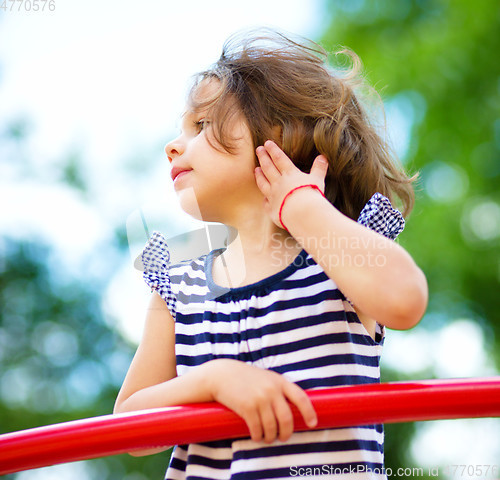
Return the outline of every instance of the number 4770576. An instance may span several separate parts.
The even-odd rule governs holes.
[[[12,12],[26,12],[51,11],[51,12],[55,10],[55,0],[2,0],[0,4],[0,10]]]

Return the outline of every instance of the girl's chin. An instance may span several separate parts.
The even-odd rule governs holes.
[[[213,212],[209,212],[208,210],[201,207],[195,192],[191,186],[186,188],[180,189],[176,192],[179,202],[181,209],[186,213],[195,219],[200,221],[209,222],[220,222],[220,219],[215,217]]]

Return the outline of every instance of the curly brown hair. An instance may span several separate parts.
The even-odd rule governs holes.
[[[219,60],[210,68],[196,75],[189,96],[188,104],[193,111],[209,110],[214,138],[226,152],[231,152],[233,147],[227,126],[234,113],[242,113],[251,133],[255,148],[270,138],[279,145],[299,169],[308,173],[316,156],[322,154],[328,159],[329,167],[325,182],[325,195],[332,204],[344,214],[356,221],[362,208],[375,192],[380,192],[392,201],[398,198],[405,216],[409,215],[414,203],[414,192],[411,184],[417,178],[407,176],[386,143],[378,133],[355,91],[367,86],[361,75],[361,61],[355,53],[345,48],[337,53],[348,55],[352,63],[349,69],[336,71],[328,65],[329,53],[318,44],[306,39],[294,40],[279,32],[266,29],[233,35],[225,43]],[[201,81],[217,79],[215,93],[208,98],[196,95]]]

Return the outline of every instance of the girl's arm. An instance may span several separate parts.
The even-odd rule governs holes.
[[[316,261],[361,314],[393,329],[409,329],[416,325],[423,315],[427,305],[427,283],[424,275],[407,252],[395,242],[359,224],[341,213],[317,191],[311,188],[301,188],[287,198],[282,211],[282,220],[290,233]],[[279,227],[279,210],[284,197],[292,189],[300,185],[315,184],[323,191],[328,165],[324,156],[317,157],[309,174],[300,171],[274,142],[268,141],[264,147],[257,147],[257,153],[261,166],[255,170],[257,184],[266,198],[268,213]]]
[[[293,418],[288,401],[296,405],[308,425],[313,426],[317,423],[316,415],[309,398],[302,389],[277,373],[252,366],[240,361],[227,359],[218,359],[207,362],[178,377],[176,373],[174,321],[163,299],[156,292],[152,297],[148,311],[143,337],[130,367],[116,401],[114,411],[116,413],[202,402],[218,401],[243,417],[248,426],[253,440],[271,442],[278,437],[284,441],[293,433]],[[167,449],[165,448],[133,452],[133,455],[144,455],[158,452]]]
[[[155,386],[176,377],[175,340],[173,319],[163,299],[155,292],[151,297],[146,317],[143,335],[140,343],[115,402],[114,413],[120,413],[150,408],[154,408],[162,403],[159,399],[155,399],[150,390]],[[168,449],[169,447],[131,452],[134,456],[146,455],[156,453]]]
[[[424,275],[407,252],[398,244],[359,224],[340,212],[315,190],[305,188],[295,192],[287,199],[283,219],[290,232],[334,281],[338,287],[361,313],[392,329],[409,329],[416,325],[424,314],[427,303],[427,283]]]

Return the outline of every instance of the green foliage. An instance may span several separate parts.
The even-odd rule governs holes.
[[[364,62],[368,79],[381,90],[386,100],[393,100],[412,122],[410,143],[407,155],[402,159],[408,170],[421,172],[417,187],[417,203],[401,239],[402,244],[409,250],[427,275],[431,294],[430,310],[458,311],[481,322],[485,328],[492,328],[498,343],[500,336],[499,297],[500,255],[500,142],[498,113],[500,104],[498,63],[495,59],[500,46],[500,5],[493,1],[472,2],[435,0],[421,1],[331,2],[332,24],[322,41],[330,49],[335,48],[340,41],[356,52]]]
[[[118,390],[135,349],[106,324],[101,313],[101,285],[80,280],[68,280],[60,270],[51,267],[52,251],[39,243],[21,242],[3,238],[0,243],[0,387],[0,434],[13,431],[111,413]],[[161,476],[168,459],[168,453],[151,457],[133,458],[126,455],[89,462],[89,469],[100,473],[94,477],[106,480],[122,479],[126,472],[149,473],[151,478]]]
[[[360,2],[329,2],[333,22],[321,41],[331,50],[341,43],[353,49],[363,60],[369,81],[412,122],[409,149],[403,161],[410,172],[420,171],[421,177],[417,185],[417,204],[400,239],[425,272],[429,281],[432,309],[448,310],[448,303],[462,304],[466,316],[481,317],[493,330],[499,347],[500,332],[499,299],[498,295],[500,271],[500,141],[498,112],[500,108],[499,69],[496,59],[500,46],[500,4],[494,0],[477,2],[436,0],[418,1],[385,0]]]
[[[500,50],[500,5],[497,1],[397,0],[349,1],[327,1],[332,22],[320,41],[328,50],[337,50],[342,45],[354,50],[363,61],[366,78],[379,92],[389,106],[398,110],[402,118],[396,126],[404,130],[409,122],[409,143],[401,159],[407,171],[421,173],[416,185],[417,201],[400,240],[426,274],[429,285],[430,299],[428,311],[418,328],[436,330],[456,319],[465,318],[478,323],[483,329],[489,353],[500,367],[500,296],[500,189],[500,71],[497,58]],[[415,424],[386,425],[386,465],[394,468],[411,465],[407,451],[416,425]],[[401,380],[401,373],[385,370],[382,375],[383,381]],[[422,372],[424,377],[430,378],[429,372]]]

